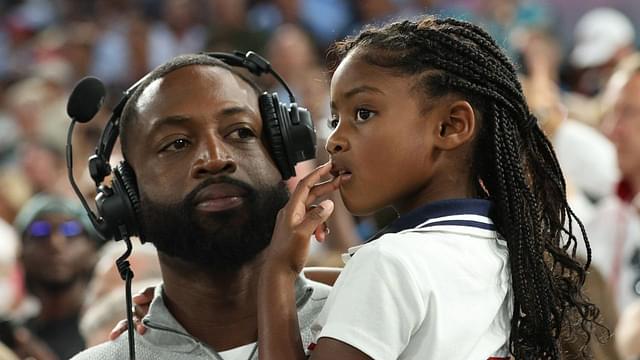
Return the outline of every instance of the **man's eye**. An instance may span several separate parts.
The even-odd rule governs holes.
[[[165,146],[160,150],[163,151],[179,151],[184,149],[190,145],[189,141],[185,139],[178,139]]]
[[[249,128],[243,127],[244,128],[239,128],[230,133],[231,138],[242,139],[247,139],[256,138],[256,135],[253,130]]]
[[[365,109],[357,109],[356,112],[356,122],[360,122],[369,120],[371,118],[375,115],[375,112]]]
[[[328,119],[328,127],[331,129],[336,129],[339,123],[339,119],[337,116],[333,115]]]

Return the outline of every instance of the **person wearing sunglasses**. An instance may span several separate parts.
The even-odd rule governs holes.
[[[27,291],[37,300],[40,306],[39,312],[26,320],[23,326],[50,348],[54,358],[67,359],[85,347],[85,343],[78,329],[80,311],[86,295],[88,284],[98,257],[98,250],[101,243],[79,203],[64,198],[41,194],[35,196],[26,203],[17,215],[14,226],[21,240],[19,259],[22,264]]]

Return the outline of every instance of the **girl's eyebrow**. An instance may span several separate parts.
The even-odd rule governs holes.
[[[348,98],[355,96],[357,94],[365,92],[378,93],[376,94],[385,95],[384,91],[378,88],[368,85],[364,85],[353,88],[345,93],[343,97]]]
[[[352,88],[348,91],[344,93],[344,99],[348,99],[358,94],[363,93],[372,93],[380,95],[385,95],[385,92],[382,90],[373,86],[367,85],[363,85]],[[331,108],[334,109],[336,108],[335,102],[332,100],[330,103]]]

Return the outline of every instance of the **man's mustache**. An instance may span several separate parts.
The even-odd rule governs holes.
[[[199,184],[191,191],[187,195],[185,198],[184,203],[187,207],[191,208],[195,207],[195,199],[198,193],[207,187],[214,184],[226,184],[238,187],[242,189],[246,192],[248,200],[253,202],[256,198],[258,193],[256,189],[250,185],[244,182],[225,175],[212,178],[208,178],[203,181]]]

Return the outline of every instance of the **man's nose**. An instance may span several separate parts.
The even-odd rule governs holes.
[[[53,251],[58,252],[63,252],[65,249],[67,245],[68,240],[67,237],[58,231],[52,231],[52,232],[49,239],[50,248],[51,247]]]
[[[202,143],[198,150],[198,154],[193,166],[191,176],[195,178],[203,176],[221,173],[233,173],[238,168],[236,163],[222,141],[215,136],[209,136]]]

